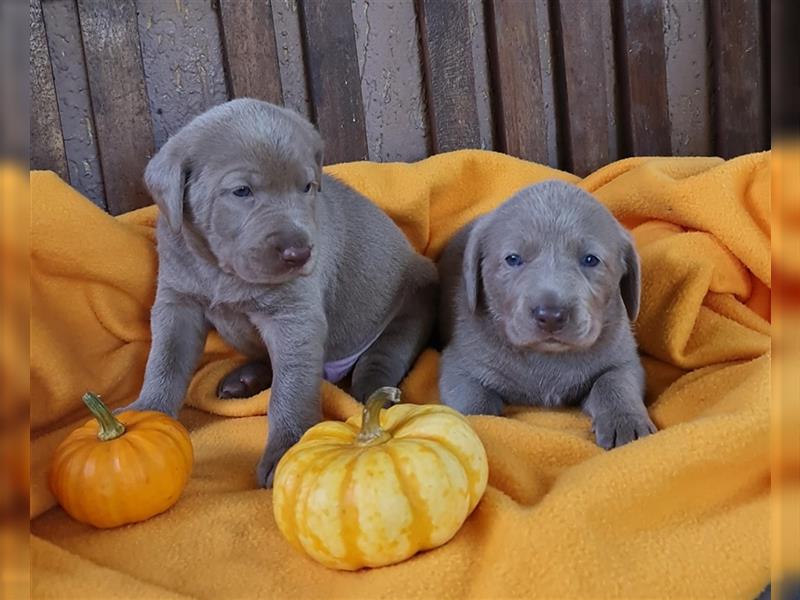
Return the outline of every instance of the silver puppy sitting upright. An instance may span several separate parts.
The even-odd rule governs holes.
[[[597,443],[606,449],[619,446],[656,431],[644,405],[644,376],[630,322],[638,315],[640,288],[639,261],[630,237],[607,210],[589,194],[575,186],[557,181],[547,181],[524,189],[495,210],[464,227],[449,243],[439,261],[441,286],[440,334],[446,345],[441,359],[440,390],[442,402],[466,414],[500,415],[505,403],[551,407],[580,406],[591,416]]]
[[[278,459],[321,417],[320,388],[323,376],[335,382],[352,370],[351,393],[362,401],[378,387],[398,384],[429,337],[435,314],[437,278],[435,264],[415,252],[397,226],[379,208],[344,184],[322,173],[322,140],[312,125],[293,112],[261,101],[242,99],[223,104],[196,118],[171,138],[148,164],[144,180],[162,212],[157,227],[159,266],[157,293],[151,315],[152,343],[140,396],[129,408],[177,415],[210,327],[214,326],[223,338],[261,367],[245,366],[227,378],[221,387],[224,396],[251,395],[272,383],[268,442],[256,474],[261,485],[270,486]]]

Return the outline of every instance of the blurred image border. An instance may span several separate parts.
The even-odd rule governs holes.
[[[28,78],[29,36],[28,3],[23,0],[0,0],[0,261],[2,268],[0,279],[0,424],[0,570],[0,599],[28,598],[30,593],[29,530],[30,379],[29,356],[30,291],[29,263],[30,249],[30,205],[28,157],[29,151],[29,91]]]
[[[29,537],[30,367],[30,283],[29,100],[29,45],[25,43],[30,31],[29,15],[30,5],[23,0],[0,0],[0,224],[1,300],[0,388],[3,394],[0,403],[0,519],[3,525],[0,534],[0,600],[30,597]],[[772,128],[772,329],[773,333],[772,378],[772,584],[763,596],[782,599],[800,598],[800,64],[798,42],[800,27],[800,0],[762,0],[769,11],[771,38],[769,57],[771,118]]]
[[[771,74],[772,164],[772,323],[773,341],[771,390],[772,444],[772,580],[771,597],[784,600],[800,598],[800,65],[797,34],[800,29],[800,3],[793,0],[774,0],[766,3],[770,11],[771,34],[770,70]]]

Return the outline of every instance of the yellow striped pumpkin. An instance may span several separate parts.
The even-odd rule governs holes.
[[[483,445],[464,417],[450,408],[439,405],[400,405],[381,410],[386,401],[398,402],[400,392],[395,388],[381,388],[366,402],[363,414],[342,422],[323,422],[312,428],[284,456],[277,466],[273,495],[274,516],[280,530],[292,545],[327,567],[346,570],[388,565],[407,559],[419,551],[438,547],[451,539],[477,504],[485,491],[488,475],[488,463]]]

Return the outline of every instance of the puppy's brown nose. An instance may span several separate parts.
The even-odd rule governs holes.
[[[533,316],[536,321],[539,328],[551,333],[558,331],[563,327],[566,321],[567,314],[567,310],[562,307],[544,305],[546,306],[538,306],[533,309]]]
[[[311,248],[307,246],[296,247],[295,245],[281,249],[280,254],[281,260],[288,265],[294,267],[299,267],[304,265],[309,259],[311,255]]]

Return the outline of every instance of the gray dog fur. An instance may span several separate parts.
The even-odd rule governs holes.
[[[219,106],[195,118],[168,141],[147,166],[144,179],[161,212],[157,227],[159,266],[156,300],[151,313],[152,344],[140,397],[127,408],[159,411],[176,417],[210,328],[214,326],[224,339],[248,357],[271,364],[273,373],[268,442],[257,470],[257,483],[270,487],[278,459],[321,417],[320,390],[324,362],[351,355],[364,347],[388,323],[382,334],[359,359],[352,372],[351,393],[361,401],[379,386],[397,385],[429,338],[435,314],[438,285],[435,264],[415,252],[397,226],[377,206],[342,183],[322,173],[322,140],[312,125],[293,112],[258,100],[238,99]],[[298,248],[312,251],[304,264],[285,263],[299,254]],[[252,195],[237,197],[241,194],[247,185]]]
[[[466,414],[500,415],[505,403],[547,407],[580,406],[591,418],[597,443],[606,449],[619,446],[656,431],[644,405],[644,375],[630,323],[638,314],[640,289],[639,261],[630,237],[607,210],[589,194],[575,186],[557,181],[547,181],[524,189],[495,210],[467,225],[449,242],[438,262],[441,283],[440,336],[446,346],[442,354],[439,386],[442,402]],[[583,257],[590,254],[600,259],[596,267],[582,264]],[[506,264],[506,256],[519,255],[519,266]]]

